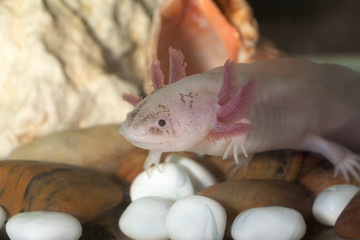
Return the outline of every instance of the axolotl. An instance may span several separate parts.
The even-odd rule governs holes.
[[[287,58],[264,60],[252,63],[235,63],[229,60],[222,66],[203,73],[196,74],[186,77],[184,59],[180,51],[170,49],[170,77],[168,85],[162,86],[163,76],[158,61],[152,65],[154,92],[137,103],[133,96],[124,96],[136,106],[127,116],[120,129],[120,133],[129,141],[138,147],[150,150],[144,167],[148,168],[154,164],[158,164],[162,152],[175,151],[189,151],[226,158],[231,154],[240,166],[247,166],[253,155],[257,153],[272,150],[290,149],[314,152],[322,155],[335,165],[334,175],[342,174],[348,181],[350,174],[359,180],[360,158],[358,154],[360,150],[360,74],[339,65],[319,64],[303,59]]]

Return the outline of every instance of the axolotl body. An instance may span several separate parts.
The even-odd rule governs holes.
[[[356,153],[360,153],[360,78],[358,73],[337,65],[317,64],[306,60],[289,58],[265,60],[252,63],[234,63],[228,60],[224,66],[216,68],[207,72],[185,77],[185,65],[179,52],[170,53],[170,84],[161,87],[162,76],[158,66],[153,66],[154,85],[158,89],[138,103],[122,125],[120,131],[128,140],[138,147],[151,150],[145,164],[145,168],[158,163],[162,152],[175,151],[188,151],[226,157],[231,154],[240,166],[246,166],[254,154],[271,150],[290,149],[320,153],[335,165],[335,175],[342,173],[347,180],[350,174],[359,179],[358,175],[360,158]]]

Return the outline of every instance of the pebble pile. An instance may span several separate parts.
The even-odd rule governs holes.
[[[218,184],[210,172],[194,161],[188,158],[170,154],[163,163],[139,174],[134,180],[130,188],[130,194],[132,201],[120,217],[119,224],[120,229],[129,237],[135,239],[222,239],[228,233],[235,239],[274,239],[293,240],[300,239],[305,235],[306,229],[305,218],[310,218],[312,202],[306,191],[294,184],[278,180],[248,180],[226,181]],[[254,199],[261,200],[254,204]]]
[[[271,239],[282,240],[298,240],[304,237],[310,222],[316,219],[319,225],[330,226],[329,230],[316,235],[317,239],[347,238],[360,239],[360,221],[358,217],[360,213],[360,187],[349,184],[317,184],[315,188],[306,188],[311,181],[303,181],[303,185],[281,179],[245,179],[217,181],[211,171],[189,157],[169,154],[160,165],[139,173],[131,182],[130,191],[131,203],[124,204],[118,225],[122,233],[133,239],[171,239],[175,240],[190,239],[204,239],[267,240]],[[92,171],[64,164],[60,164],[30,161],[12,161],[0,161],[0,226],[5,225],[6,232],[11,240],[42,240],[48,239],[79,240],[83,231],[81,224],[87,222],[121,202],[122,198],[121,188],[106,178]],[[327,172],[321,181],[327,182]],[[92,192],[92,197],[88,198],[87,192]]]

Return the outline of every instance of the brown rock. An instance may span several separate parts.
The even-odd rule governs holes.
[[[137,175],[144,171],[144,162],[148,154],[148,150],[140,149],[141,148],[136,148],[128,152],[120,161],[115,171],[115,178],[123,183],[130,185]]]
[[[360,190],[352,199],[345,208],[338,218],[335,224],[335,231],[340,237],[348,239],[360,239]]]
[[[94,218],[117,205],[121,202],[123,196],[120,187],[105,177],[92,171],[74,166],[63,164],[34,161],[10,161],[4,160],[0,162],[0,205],[6,209],[11,216],[20,212],[33,211],[54,211],[67,213],[74,216],[81,222],[86,222]]]
[[[317,195],[325,189],[334,185],[343,184],[348,184],[343,176],[339,176],[335,178],[333,177],[334,173],[334,172],[333,168],[325,169],[320,169],[322,168],[318,169],[314,169],[310,172],[301,178],[299,184],[310,191],[315,195]],[[350,180],[349,184],[352,184],[360,187],[360,183],[354,178],[350,176]]]
[[[221,157],[209,157],[205,161],[211,162],[212,168],[225,174],[226,179],[230,180],[253,179],[276,179],[288,181],[294,181],[299,179],[299,178],[313,169],[324,165],[325,160],[324,159],[311,154],[293,151],[270,151],[272,152],[267,152],[256,154],[247,169],[241,168],[237,171],[234,171],[235,167],[230,167],[234,162],[233,158],[223,161]]]
[[[129,151],[135,147],[125,139],[119,132],[120,124],[114,124],[112,125],[105,125],[89,128],[72,130],[55,133],[39,138],[32,142],[21,146],[14,150],[7,159],[10,160],[22,159],[44,161],[63,163],[71,164],[92,169],[102,173],[109,174],[113,172],[121,157],[125,155]]]
[[[234,180],[218,183],[198,193],[203,196],[209,197],[219,202],[226,209],[228,218],[227,223],[229,227],[237,215],[244,210],[257,207],[268,206],[282,206],[298,210],[306,219],[311,217],[312,200],[309,196],[306,191],[297,185],[284,181],[267,179],[269,180]]]

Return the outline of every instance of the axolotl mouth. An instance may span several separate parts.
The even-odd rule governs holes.
[[[129,132],[129,125],[126,120],[121,126],[119,130],[119,133],[123,136],[124,136],[126,140],[130,142],[134,145],[137,146],[143,142],[138,138],[141,137],[130,133]]]
[[[123,136],[124,136],[126,140],[130,142],[135,146],[140,148],[147,149],[149,150],[154,148],[154,144],[155,145],[153,141],[149,142],[144,141],[144,139],[143,134],[135,134],[131,133],[131,131],[128,127],[127,123],[125,121],[121,126],[119,130],[119,133]]]

